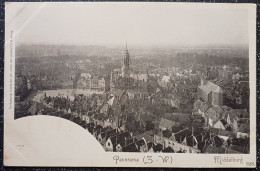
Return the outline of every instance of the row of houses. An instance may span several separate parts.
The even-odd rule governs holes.
[[[208,129],[195,130],[199,128],[195,126],[192,122],[185,127],[181,127],[178,123],[179,122],[169,119],[162,118],[159,127],[161,131],[154,135],[154,139],[153,141],[155,145],[161,145],[162,150],[171,148],[174,152],[183,153],[233,153],[231,154],[238,153],[249,153],[249,139],[244,136],[241,132],[237,132],[229,131],[225,129],[221,129],[213,127],[209,127]],[[174,128],[179,126],[179,129]]]
[[[97,123],[93,122],[91,122],[87,124],[86,128],[97,140],[102,146],[106,152],[147,152],[149,151],[148,144],[145,139],[145,138],[138,139],[134,137],[132,133],[128,131],[122,130],[119,128],[108,126],[103,127]]]
[[[175,151],[173,152],[190,153],[198,153],[202,152],[198,149],[198,142],[195,136],[191,135],[184,134],[181,132],[186,132],[186,129],[176,133],[171,133],[171,132],[167,134],[167,130],[162,131],[157,134],[154,135],[154,143],[156,144],[160,144],[162,145],[162,149],[171,148]],[[183,134],[181,135],[178,134]]]
[[[93,121],[87,124],[87,129],[97,140],[101,144],[105,151],[110,152],[151,152],[149,153],[158,152],[193,153],[201,153],[196,144],[196,140],[194,140],[194,147],[191,146],[190,136],[184,137],[178,136],[178,132],[177,134],[170,137],[165,136],[162,132],[156,134],[152,137],[147,135],[139,139],[130,132],[126,131],[116,128],[108,127],[104,127],[97,125]],[[182,140],[181,144],[175,139]]]
[[[213,106],[206,102],[200,101],[202,100],[198,100],[194,103],[194,107],[193,111],[194,115],[198,115],[204,118],[204,126],[225,130],[232,132],[235,132],[237,135],[237,137],[249,137],[249,124],[250,126],[249,119],[249,113],[244,109],[232,109],[231,107],[223,106]]]

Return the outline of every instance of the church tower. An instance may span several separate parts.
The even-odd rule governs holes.
[[[122,70],[122,77],[125,78],[130,78],[130,56],[127,48],[127,44],[126,43],[125,57],[124,55]]]

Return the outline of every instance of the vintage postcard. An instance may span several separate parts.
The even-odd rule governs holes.
[[[4,116],[4,166],[52,166],[95,167],[201,167],[213,168],[218,167],[251,168],[256,167],[256,5],[251,4],[176,3],[110,2],[7,2],[5,6],[5,11]]]

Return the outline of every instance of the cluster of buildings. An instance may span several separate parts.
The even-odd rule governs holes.
[[[105,77],[101,76],[95,76],[91,75],[88,73],[82,73],[79,80],[77,81],[76,88],[79,89],[89,89],[96,90],[105,91],[105,90],[108,85],[105,84],[108,84],[107,80],[105,80]]]
[[[142,69],[142,73],[133,69],[129,51],[126,47],[121,69],[112,69],[104,75],[92,74],[84,69],[86,61],[72,62],[67,62],[65,68],[60,65],[61,72],[68,68],[68,72],[59,73],[53,68],[46,74],[41,74],[37,76],[27,75],[17,75],[16,84],[17,101],[22,101],[29,95],[30,91],[49,90],[22,107],[28,115],[52,115],[71,120],[89,131],[103,147],[105,151],[116,152],[154,152],[189,153],[248,153],[249,149],[250,124],[247,104],[249,93],[247,73],[237,67],[223,66],[214,66],[202,68],[194,63],[187,67],[181,66],[168,67],[159,69],[157,65],[151,63],[150,66],[154,66],[153,72],[158,69],[160,74],[148,74],[148,70]],[[152,110],[151,108],[163,108],[168,110]],[[22,109],[21,105],[17,104],[17,108]],[[85,71],[80,73],[78,68]]]
[[[122,90],[141,92],[147,92],[148,76],[149,78],[148,72],[144,74],[136,73],[134,73],[134,72],[130,64],[131,64],[131,61],[129,53],[127,48],[126,46],[125,56],[124,54],[123,64],[120,72],[120,70],[111,71],[110,86],[110,91],[113,92],[119,89]]]

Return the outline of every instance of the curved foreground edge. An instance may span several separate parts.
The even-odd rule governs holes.
[[[5,137],[4,163],[6,166],[15,164],[16,166],[23,165],[34,165],[38,166],[45,165],[56,165],[62,164],[66,161],[68,165],[74,166],[73,165],[77,166],[77,163],[83,161],[87,165],[91,165],[92,161],[90,160],[88,156],[95,155],[101,155],[105,152],[102,147],[98,142],[88,131],[76,124],[68,120],[56,117],[48,116],[29,116],[13,121],[12,124],[8,124],[5,128],[7,133]]]

